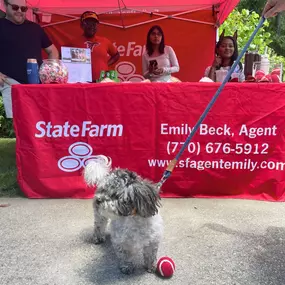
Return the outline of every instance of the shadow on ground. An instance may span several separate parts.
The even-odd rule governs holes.
[[[203,227],[219,233],[234,236],[241,245],[246,245],[247,251],[241,251],[236,255],[241,255],[241,259],[247,262],[248,266],[247,277],[249,284],[272,285],[285,285],[285,228],[281,227],[268,227],[264,235],[260,235],[238,231],[229,228],[219,224],[205,224]],[[236,280],[238,281],[244,283],[245,280]]]
[[[91,228],[86,230],[81,234],[81,238],[85,244],[91,245],[90,250],[94,251],[94,255],[97,258],[90,259],[86,266],[80,269],[79,277],[87,280],[88,282],[96,284],[122,284],[128,282],[132,280],[136,281],[138,277],[149,274],[142,268],[137,268],[133,275],[125,275],[121,273],[118,266],[118,262],[110,240],[110,236],[107,235],[106,242],[102,244],[97,245],[93,243],[92,236],[93,232],[93,228]]]
[[[258,281],[263,285],[274,285],[285,285],[285,229],[278,227],[268,227],[265,235],[260,238],[258,243],[259,247],[254,256],[254,261],[252,265],[254,271],[258,277]]]

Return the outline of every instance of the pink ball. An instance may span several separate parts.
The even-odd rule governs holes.
[[[264,71],[263,70],[259,70],[257,71],[256,71],[255,75],[260,77],[261,76],[262,77],[266,75]]]
[[[281,70],[278,68],[277,68],[273,69],[273,71],[271,73],[271,75],[275,74],[279,76],[279,78],[281,74]]]
[[[256,75],[256,79],[257,81],[261,81],[264,76],[262,75]]]
[[[167,278],[171,277],[174,273],[175,269],[175,264],[173,260],[169,257],[163,256],[165,257],[161,257],[157,263],[157,272],[158,272],[160,276]]]
[[[262,82],[270,82],[269,78],[265,76],[259,81]]]
[[[272,80],[272,82],[276,83],[280,83],[281,81],[280,77],[276,74],[272,74],[271,76]]]
[[[265,76],[269,81],[270,82],[272,82],[272,78],[270,74],[269,74]]]

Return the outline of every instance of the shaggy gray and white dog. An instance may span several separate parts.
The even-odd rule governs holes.
[[[95,220],[94,227],[94,239],[95,243],[101,243],[105,241],[105,235],[106,227],[109,221],[111,241],[119,261],[120,270],[125,274],[129,274],[134,271],[136,264],[135,259],[142,251],[144,260],[144,266],[148,272],[154,272],[156,267],[156,259],[160,241],[163,231],[163,221],[157,209],[161,206],[160,201],[159,190],[156,185],[147,180],[142,178],[137,174],[128,170],[117,168],[111,170],[111,161],[104,156],[98,156],[97,161],[90,161],[85,168],[84,173],[84,178],[87,184],[91,186],[97,186],[93,203]]]

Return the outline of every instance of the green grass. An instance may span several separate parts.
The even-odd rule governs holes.
[[[15,197],[24,196],[21,191],[17,183],[17,174],[16,161],[15,148],[16,140],[14,139],[0,138],[0,197]]]

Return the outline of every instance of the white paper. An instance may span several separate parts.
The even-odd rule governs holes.
[[[92,80],[91,56],[91,50],[89,49],[69,47],[61,47],[61,54],[62,60],[68,69],[68,83],[75,83],[79,82],[82,83],[87,82],[91,82]]]

